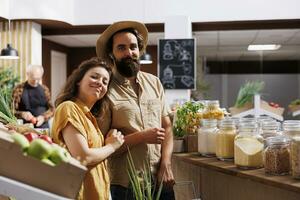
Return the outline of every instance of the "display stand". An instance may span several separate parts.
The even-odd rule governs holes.
[[[300,115],[300,110],[299,110],[292,112],[292,116],[294,117]]]
[[[233,115],[233,117],[244,117],[249,115],[253,115],[254,117],[258,117],[262,115],[266,115],[271,117],[279,121],[283,121],[283,117],[280,115],[276,115],[278,114],[273,113],[262,108],[261,107],[261,103],[260,105],[261,99],[260,101],[260,96],[261,95],[258,94],[254,95],[254,108],[248,110],[237,114]]]
[[[6,177],[0,176],[0,194],[5,196],[9,196],[17,199],[18,200],[71,200],[68,198],[66,198],[46,191],[39,189],[23,183],[10,179]]]

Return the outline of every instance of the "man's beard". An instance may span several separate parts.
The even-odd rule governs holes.
[[[138,60],[133,58],[124,58],[116,62],[116,67],[118,72],[123,76],[127,78],[136,77],[136,76],[140,69],[140,65]]]

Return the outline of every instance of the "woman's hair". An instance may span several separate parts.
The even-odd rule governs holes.
[[[110,82],[112,73],[111,69],[106,63],[106,62],[101,59],[97,57],[95,57],[91,58],[91,59],[83,61],[72,73],[68,78],[63,88],[59,94],[55,101],[55,105],[56,107],[60,104],[64,102],[69,100],[74,101],[77,96],[78,96],[79,88],[79,84],[78,84],[83,78],[87,71],[95,67],[99,67],[99,66],[107,70],[109,74],[110,78]],[[93,106],[91,110],[92,114],[101,119],[105,116],[104,115],[108,108],[108,104],[106,94],[105,94],[103,98],[97,101]]]

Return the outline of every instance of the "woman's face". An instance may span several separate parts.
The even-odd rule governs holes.
[[[79,87],[79,92],[78,97],[88,103],[94,103],[98,100],[100,99],[106,94],[110,77],[108,72],[105,68],[98,66],[97,66],[88,70],[83,77],[82,80],[78,83]]]

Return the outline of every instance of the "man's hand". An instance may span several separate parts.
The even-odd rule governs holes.
[[[163,128],[148,128],[150,129],[146,129],[140,134],[143,134],[144,141],[149,144],[160,144],[164,141],[165,137],[165,129]]]
[[[36,127],[40,127],[45,121],[45,120],[44,116],[40,115],[36,118],[37,120]]]
[[[157,177],[158,182],[160,185],[161,181],[163,181],[163,185],[166,187],[170,187],[172,188],[175,183],[175,182],[171,166],[171,163],[169,163],[161,162]]]
[[[22,111],[21,116],[24,120],[29,121],[34,117],[31,112],[27,111],[24,112],[23,113]]]

